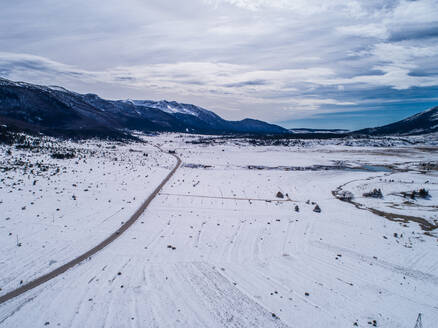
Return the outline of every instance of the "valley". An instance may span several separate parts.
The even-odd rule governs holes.
[[[296,145],[257,145],[244,138],[209,137],[168,133],[155,136],[137,135],[143,142],[89,141],[62,143],[53,138],[29,139],[25,147],[2,145],[0,242],[3,252],[0,277],[0,296],[63,264],[96,245],[115,231],[129,218],[175,166],[177,160],[168,152],[175,152],[183,163],[136,222],[118,238],[90,258],[47,282],[0,305],[0,327],[47,326],[74,327],[92,326],[173,327],[313,327],[318,326],[413,327],[418,313],[423,313],[423,323],[434,323],[438,318],[435,299],[438,292],[437,223],[438,172],[435,165],[438,160],[438,149],[431,134],[421,148],[414,143],[416,137],[389,140],[390,146],[368,139],[351,141],[321,140],[303,141]],[[334,192],[340,188],[362,207],[338,199]],[[393,214],[393,221],[371,212],[370,208]],[[427,197],[411,197],[412,191],[427,189]],[[364,194],[380,188],[383,197],[365,197]],[[418,217],[428,223],[403,220],[403,216]],[[59,154],[74,154],[74,158],[60,158]]]

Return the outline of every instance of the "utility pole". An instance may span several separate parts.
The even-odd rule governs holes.
[[[423,328],[422,321],[422,314],[420,313],[419,312],[416,323],[414,328]]]

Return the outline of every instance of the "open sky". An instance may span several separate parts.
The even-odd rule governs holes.
[[[353,129],[390,123],[438,104],[438,0],[183,0],[102,0],[15,0],[2,2],[0,13],[0,76],[10,79],[50,85],[56,84],[83,93],[95,93],[107,99],[164,99],[192,103],[212,110],[227,119],[257,118],[289,127],[344,128]]]

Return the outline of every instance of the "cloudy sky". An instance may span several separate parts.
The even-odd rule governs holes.
[[[438,104],[438,0],[204,0],[102,0],[16,0],[2,2],[0,13],[0,76],[10,79],[50,85],[61,85],[78,92],[91,92],[110,99],[164,99],[193,103],[215,111],[226,119],[256,118],[281,124],[286,127],[355,128],[374,126],[394,121]]]

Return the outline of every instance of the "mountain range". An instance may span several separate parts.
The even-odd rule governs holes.
[[[15,82],[0,77],[0,124],[50,135],[69,137],[132,137],[131,132],[136,130],[144,132],[179,132],[209,134],[292,134],[296,135],[305,134],[326,134],[335,136],[356,135],[411,135],[438,132],[438,107],[432,108],[397,122],[380,127],[369,128],[351,132],[338,129],[327,130],[315,129],[292,129],[288,130],[280,126],[249,118],[238,121],[229,121],[222,118],[213,112],[195,105],[179,103],[174,101],[130,100],[106,100],[94,94],[80,94],[58,86],[45,86],[22,82]]]
[[[424,111],[419,113],[397,122],[379,127],[373,128],[368,128],[353,132],[356,134],[375,135],[377,136],[388,135],[417,135],[438,132],[438,106]]]
[[[81,94],[56,86],[44,86],[21,82],[14,82],[0,77],[0,122],[4,124],[10,124],[51,135],[75,136],[79,137],[90,136],[127,136],[131,130],[139,130],[145,132],[183,132],[213,134],[249,133],[254,134],[276,134],[289,133],[286,129],[279,126],[248,118],[240,121],[229,121],[222,118],[213,112],[194,105],[167,101],[135,100],[105,100],[94,94]]]

